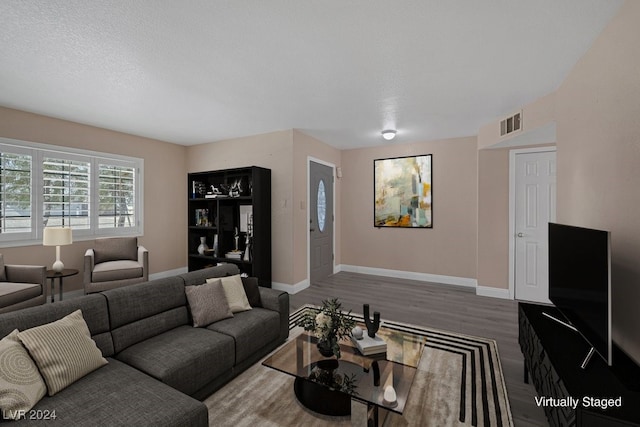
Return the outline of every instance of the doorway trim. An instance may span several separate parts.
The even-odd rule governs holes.
[[[310,247],[311,243],[310,228],[309,226],[311,218],[310,205],[311,199],[310,174],[311,162],[317,163],[332,168],[333,209],[331,213],[333,222],[332,243],[333,247],[332,262],[332,270],[334,274],[337,272],[335,255],[336,249],[336,223],[335,219],[336,203],[336,165],[332,163],[311,156],[307,156],[307,176],[306,191],[307,195],[306,200],[306,220],[305,225],[306,229],[307,253],[306,264],[307,262],[307,287],[311,286],[310,273],[310,263],[311,251]]]
[[[509,299],[515,300],[515,249],[516,243],[515,234],[515,215],[516,205],[515,200],[516,162],[516,155],[521,154],[547,152],[556,152],[556,145],[552,146],[536,147],[510,150],[509,155],[509,269],[508,273],[509,289]]]

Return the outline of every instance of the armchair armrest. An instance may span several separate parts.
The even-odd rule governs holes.
[[[149,267],[148,254],[148,250],[143,246],[138,246],[138,261],[143,267],[143,276],[145,281],[148,281]]]
[[[46,266],[24,265],[5,265],[5,269],[7,280],[8,282],[19,283],[29,283],[40,284],[42,294],[44,297],[43,303],[47,297],[46,274]]]
[[[85,252],[84,259],[84,266],[83,281],[85,285],[92,283],[91,277],[92,279],[92,273],[95,263],[94,264],[95,257],[94,250],[90,248]]]
[[[5,265],[5,269],[8,282],[21,283],[37,283],[42,285],[44,290],[46,287],[46,266],[22,265]]]
[[[289,334],[289,294],[283,291],[280,291],[268,288],[260,287],[259,290],[263,309],[264,308],[278,312],[280,316],[280,327],[279,338],[281,341],[285,341]]]

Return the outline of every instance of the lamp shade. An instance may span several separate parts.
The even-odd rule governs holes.
[[[43,246],[57,246],[68,245],[72,243],[72,229],[67,227],[45,227],[43,235]]]

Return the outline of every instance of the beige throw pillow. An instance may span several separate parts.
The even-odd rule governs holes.
[[[0,418],[17,419],[36,404],[47,392],[46,386],[35,364],[18,338],[18,330],[16,329],[0,341]]]
[[[251,309],[246,293],[244,289],[240,275],[235,275],[220,278],[225,295],[232,313],[246,311]],[[207,279],[208,282],[215,279]]]
[[[185,291],[190,308],[194,327],[203,327],[223,319],[233,317],[223,288],[220,279],[215,279],[202,285],[194,286],[186,286]]]
[[[29,351],[46,382],[50,397],[96,369],[108,363],[92,339],[87,325],[82,316],[82,310],[78,310],[57,321],[23,331],[18,333],[18,337]]]

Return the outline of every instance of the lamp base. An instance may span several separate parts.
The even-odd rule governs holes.
[[[58,260],[54,262],[51,269],[57,272],[62,272],[64,269],[64,265],[62,261]]]

